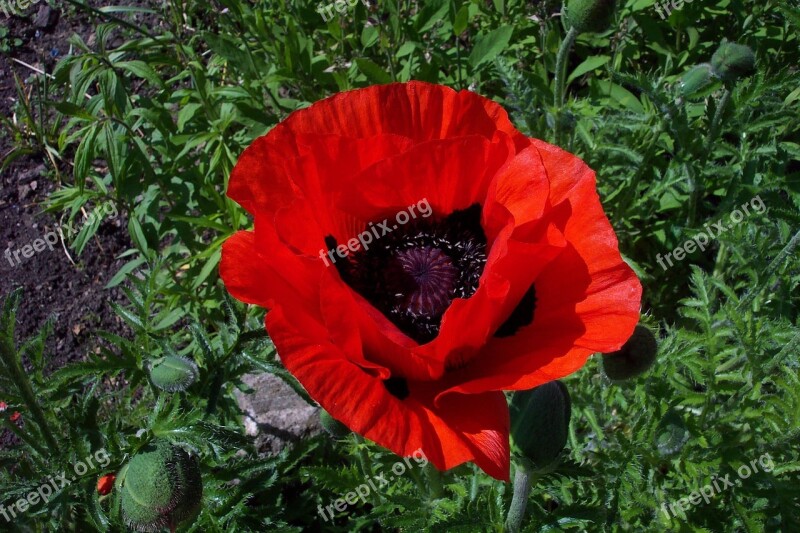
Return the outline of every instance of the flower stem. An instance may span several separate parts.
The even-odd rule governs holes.
[[[441,472],[435,468],[432,464],[429,463],[424,467],[429,486],[429,495],[431,500],[442,498],[444,495]]]
[[[556,61],[554,85],[554,106],[556,114],[555,121],[555,142],[559,145],[561,130],[561,118],[566,86],[565,80],[566,76],[566,66],[569,55],[578,33],[574,27],[571,27],[567,33],[559,48]]]
[[[522,466],[517,466],[513,486],[513,495],[506,521],[506,530],[510,533],[515,533],[519,532],[524,518],[528,500],[530,494],[532,483],[535,479],[536,475]]]
[[[352,433],[357,444],[359,464],[363,475],[368,481],[374,478],[374,472],[367,448],[365,439],[357,433]],[[381,502],[383,497],[378,493],[371,493],[370,496],[371,503]]]
[[[475,470],[472,475],[470,491],[470,502],[474,502],[477,497],[479,488],[479,479],[477,470]]]
[[[359,464],[363,475],[369,478],[373,478],[373,471],[367,450],[366,449],[366,444],[364,438],[354,432],[353,435],[357,444]]]
[[[702,171],[712,152],[714,143],[719,133],[724,113],[730,101],[732,94],[731,88],[726,87],[718,104],[710,126],[705,148],[698,167],[698,171],[693,179],[687,222],[690,227],[694,225],[697,219],[700,201],[704,191],[704,185],[702,181]]]

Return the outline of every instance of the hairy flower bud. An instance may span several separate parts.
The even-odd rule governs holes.
[[[689,97],[702,91],[710,86],[714,83],[714,77],[710,64],[704,63],[692,68],[684,74],[680,81],[680,88],[682,96]]]
[[[654,334],[645,326],[637,325],[632,336],[623,346],[621,350],[603,356],[603,366],[606,374],[611,380],[620,381],[630,379],[647,371],[655,363],[657,351],[657,343]]]
[[[579,33],[590,32],[602,32],[608,29],[611,25],[614,18],[616,7],[616,0],[566,0],[563,9],[562,15],[567,29],[574,27]]]
[[[174,356],[166,356],[151,362],[149,366],[150,379],[155,386],[160,389],[169,392],[177,392],[184,391],[190,387],[196,380],[198,376],[198,368],[194,362],[186,358]]]
[[[690,437],[689,431],[682,417],[675,411],[670,409],[658,424],[655,435],[655,444],[659,454],[663,457],[668,457],[677,454],[683,447]]]
[[[320,421],[323,428],[334,440],[342,439],[351,433],[349,428],[331,416],[328,412],[324,410],[320,410]]]
[[[729,42],[723,42],[714,54],[711,61],[711,65],[714,72],[718,77],[727,82],[734,82],[741,78],[752,75],[755,71],[755,63],[756,59],[752,49],[747,46]]]
[[[557,465],[562,451],[566,445],[571,414],[571,402],[569,394],[563,383],[559,381],[552,381],[530,390],[514,392],[510,407],[512,448],[529,470],[546,471]]]
[[[136,455],[120,475],[121,507],[124,520],[131,529],[144,532],[155,532],[167,527],[173,528],[194,516],[200,508],[203,489],[198,459],[181,448],[160,440]]]

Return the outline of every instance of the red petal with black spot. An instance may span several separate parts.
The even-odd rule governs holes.
[[[418,82],[379,86],[338,94],[295,113],[253,143],[242,155],[231,176],[228,194],[255,217],[254,230],[237,233],[224,244],[220,273],[228,290],[238,299],[267,308],[266,326],[284,364],[323,408],[354,431],[405,457],[419,450],[441,471],[471,460],[494,478],[509,480],[509,414],[503,391],[528,389],[577,371],[592,353],[617,351],[631,334],[639,318],[641,284],[620,256],[617,240],[598,198],[594,172],[576,157],[556,147],[517,132],[500,106],[474,93]]]

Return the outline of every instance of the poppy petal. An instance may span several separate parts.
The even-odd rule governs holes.
[[[532,140],[542,156],[550,183],[550,200],[553,204],[550,223],[559,225],[568,244],[567,248],[545,268],[535,280],[536,302],[533,324],[522,328],[509,338],[495,338],[485,345],[481,354],[468,367],[449,377],[456,384],[446,391],[466,393],[489,390],[509,390],[526,389],[565,376],[581,367],[591,353],[615,351],[629,338],[639,318],[641,284],[619,253],[617,239],[603,211],[596,190],[594,173],[578,158],[546,143]]]
[[[332,134],[353,138],[367,138],[383,134],[401,135],[416,142],[479,135],[491,140],[497,131],[506,132],[520,149],[531,143],[511,123],[505,110],[499,105],[471,91],[457,91],[445,86],[416,81],[406,83],[396,83],[374,86],[341,93],[320,101],[305,109],[294,112],[283,122],[276,127],[275,139],[283,143],[288,135],[301,133]]]
[[[464,396],[435,405],[433,401],[436,391],[430,382],[412,382],[407,385],[408,395],[402,400],[391,393],[383,380],[370,374],[347,358],[337,346],[307,337],[293,326],[294,322],[278,307],[267,314],[266,324],[283,364],[303,385],[311,396],[329,413],[354,431],[402,456],[411,456],[420,450],[439,470],[446,470],[471,460],[498,479],[508,480],[508,409],[503,393],[487,393]]]

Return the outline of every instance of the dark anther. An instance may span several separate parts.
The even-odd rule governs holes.
[[[480,223],[481,207],[477,204],[466,209],[454,212],[443,218],[417,218],[404,225],[399,225],[373,242],[368,249],[349,254],[345,259],[336,259],[336,267],[342,279],[380,311],[404,333],[421,344],[431,341],[438,335],[442,317],[455,298],[469,298],[476,292],[486,261],[486,238]],[[331,236],[325,238],[326,247],[334,249],[337,242]]]

